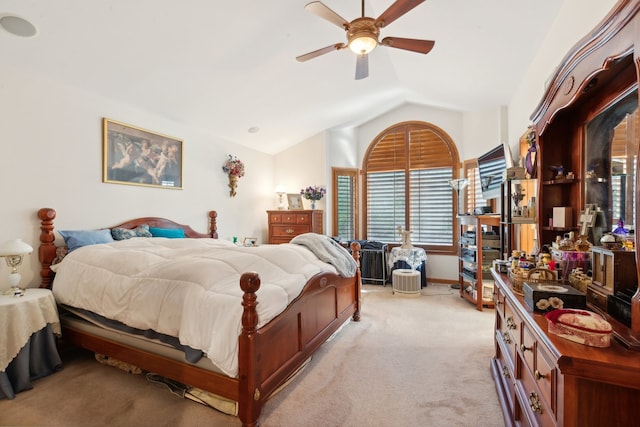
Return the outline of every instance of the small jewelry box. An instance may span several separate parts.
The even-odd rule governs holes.
[[[524,300],[528,307],[535,312],[542,313],[556,309],[571,308],[586,308],[586,295],[571,286],[547,282],[534,283],[530,282],[525,282],[523,288]]]

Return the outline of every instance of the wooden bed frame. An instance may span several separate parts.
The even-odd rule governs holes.
[[[136,365],[145,370],[150,371],[238,402],[238,414],[243,426],[251,427],[258,426],[262,407],[270,395],[275,391],[351,316],[355,322],[360,320],[360,302],[361,288],[359,267],[354,278],[346,278],[330,273],[321,273],[311,278],[301,293],[284,312],[258,330],[257,299],[256,293],[260,286],[260,278],[256,272],[243,273],[239,284],[244,293],[243,298],[242,332],[239,338],[239,378],[233,378],[197,367],[186,362],[177,361],[62,325],[62,341]],[[41,229],[39,252],[42,282],[40,287],[52,288],[54,274],[49,267],[56,256],[54,228],[55,209],[44,208],[37,211]],[[206,234],[196,232],[190,227],[166,219],[154,217],[139,218],[109,228],[119,227],[133,229],[142,224],[147,224],[152,227],[181,228],[189,238],[217,238],[216,211],[208,213],[210,231]],[[355,241],[351,246],[352,253],[359,266],[359,245]]]

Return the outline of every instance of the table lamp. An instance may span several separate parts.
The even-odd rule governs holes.
[[[285,209],[284,200],[284,194],[286,194],[286,191],[282,185],[278,185],[275,189],[276,194],[278,194],[279,199],[278,208],[279,210],[283,210]]]
[[[18,288],[21,278],[20,274],[18,273],[17,268],[22,262],[23,256],[32,253],[33,249],[31,246],[25,243],[20,239],[16,239],[12,240],[9,240],[0,245],[0,257],[4,257],[7,264],[12,270],[9,276],[8,281],[10,288]]]

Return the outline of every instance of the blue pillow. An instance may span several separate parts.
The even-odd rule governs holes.
[[[143,224],[138,227],[134,229],[127,229],[118,227],[111,230],[112,237],[116,240],[123,240],[135,237],[153,237],[149,230],[149,226],[147,224]]]
[[[177,238],[185,238],[185,234],[183,229],[177,228],[165,228],[149,227],[149,231],[150,231],[153,237]]]
[[[73,230],[59,231],[60,235],[64,238],[66,246],[68,247],[69,253],[76,249],[88,245],[113,242],[114,240],[109,229],[104,229],[102,230]]]

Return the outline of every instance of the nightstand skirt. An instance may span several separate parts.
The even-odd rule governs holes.
[[[6,370],[0,373],[0,399],[13,399],[16,393],[33,388],[31,381],[54,373],[62,368],[62,362],[57,349],[56,342],[56,338],[53,332],[51,324],[47,324],[45,327],[31,335],[28,343],[23,347],[15,358],[11,361]]]

